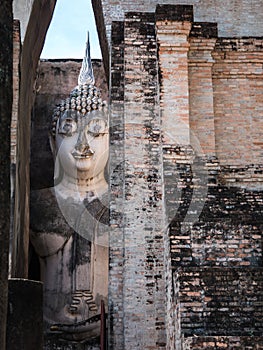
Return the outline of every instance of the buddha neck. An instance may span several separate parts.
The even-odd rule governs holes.
[[[76,199],[81,200],[89,198],[93,199],[97,197],[100,197],[108,191],[108,185],[105,179],[103,171],[95,177],[87,179],[75,178],[69,176],[68,174],[64,173],[62,180],[56,187],[56,191],[58,191],[60,195],[64,198],[72,197]]]

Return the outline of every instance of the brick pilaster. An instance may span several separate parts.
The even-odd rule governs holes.
[[[215,141],[214,118],[213,89],[212,76],[212,66],[214,61],[212,57],[212,52],[215,46],[217,34],[217,25],[212,23],[193,23],[190,35],[189,66],[189,101],[190,119],[191,141],[197,153],[208,156],[215,156]]]
[[[193,19],[193,7],[189,5],[159,5],[156,9],[156,20],[157,36],[159,48],[160,90],[160,102],[162,118],[162,127],[164,144],[175,144],[186,145],[190,144],[189,127],[189,97],[188,74],[188,56],[189,46],[188,37],[190,32]]]
[[[109,248],[109,302],[108,339],[109,349],[124,349],[124,326],[123,303],[123,285],[124,273],[123,269],[124,261],[123,224],[123,205],[124,191],[123,187],[124,179],[124,87],[124,22],[112,22],[111,42],[112,46],[111,51],[112,56],[111,61],[111,88],[110,101],[111,105],[110,112],[110,174],[109,178],[110,188],[110,225]]]
[[[123,213],[125,217],[124,238],[125,249],[124,282],[124,333],[126,350],[146,349],[166,349],[166,297],[164,293],[165,285],[164,226],[164,215],[162,177],[162,152],[160,132],[160,119],[158,101],[157,47],[156,43],[154,14],[142,13],[131,13],[126,15],[125,24],[125,112],[125,193]]]

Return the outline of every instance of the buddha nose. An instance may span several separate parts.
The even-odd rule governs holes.
[[[75,149],[80,152],[84,152],[85,150],[90,148],[90,146],[88,142],[87,137],[84,131],[81,131],[78,136],[78,138],[77,142],[75,146]]]
[[[73,153],[77,153],[79,154],[86,155],[90,156],[94,154],[94,151],[91,150],[85,130],[84,130],[79,133],[77,143],[76,141],[75,149]]]

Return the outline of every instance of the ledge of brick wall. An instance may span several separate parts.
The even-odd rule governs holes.
[[[193,6],[191,5],[157,5],[156,10],[156,21],[166,21],[164,20],[173,21],[186,21],[193,22]]]

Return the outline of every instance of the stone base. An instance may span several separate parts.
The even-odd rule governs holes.
[[[202,337],[197,336],[193,337],[189,337],[184,339],[182,350],[205,350],[224,349],[233,350],[237,349],[241,350],[256,349],[263,349],[263,337],[256,337],[250,336],[252,337],[236,336],[212,336]]]
[[[22,279],[10,279],[9,282],[8,305],[7,336],[7,350],[43,350],[43,312],[42,308],[43,300],[42,282]]]
[[[43,350],[100,350],[100,339],[98,338],[92,340],[80,342],[67,341],[60,339],[58,334],[53,334],[55,335],[48,335],[45,340],[45,344]]]

